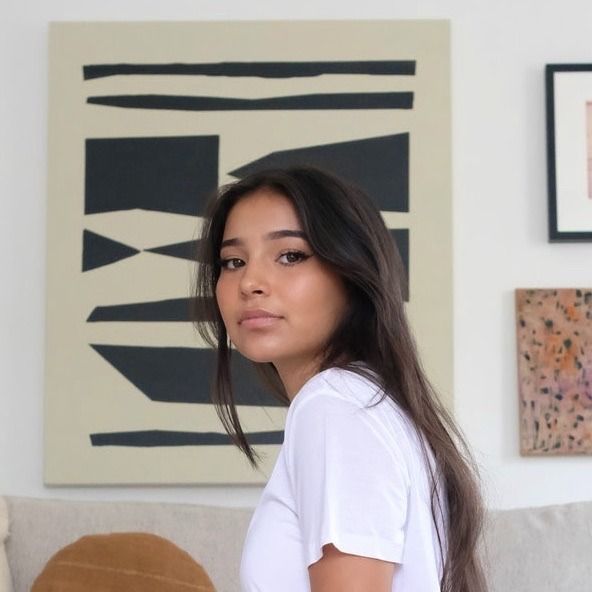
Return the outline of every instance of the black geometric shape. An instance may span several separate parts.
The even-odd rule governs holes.
[[[282,167],[300,164],[312,164],[329,170],[340,176],[350,180],[365,190],[374,200],[380,210],[404,212],[409,212],[409,133],[391,135],[319,145],[273,152],[232,171],[228,174],[241,178],[253,172],[267,168]]]
[[[205,136],[86,139],[85,214],[137,209],[195,216],[200,216],[205,202],[218,186],[218,160],[219,136]]]
[[[92,446],[154,447],[192,446],[227,445],[234,444],[226,433],[208,432],[191,432],[156,430],[146,430],[142,431],[133,431],[89,434]],[[283,444],[284,431],[253,432],[244,434],[251,445]]]
[[[392,59],[382,61],[346,61],[312,62],[231,62],[182,64],[178,63],[166,64],[107,64],[87,65],[83,67],[84,80],[93,79],[117,75],[195,75],[237,77],[283,78],[304,77],[312,77],[331,74],[354,74],[387,76],[392,75],[415,75],[416,62],[412,60],[396,61]]]
[[[87,319],[87,322],[187,322],[191,320],[190,314],[192,299],[188,298],[177,298],[151,302],[145,302],[103,306],[96,306]]]
[[[92,348],[146,396],[153,401],[176,403],[211,403],[209,393],[212,374],[216,364],[214,351],[209,349],[177,347],[154,347],[107,345],[91,344]],[[285,407],[285,404],[263,390],[254,368],[251,363],[234,350],[232,356],[232,371],[236,405]]]
[[[410,297],[409,291],[410,281],[409,258],[409,229],[388,229],[395,242],[405,270],[405,282],[403,288],[403,295],[404,301],[408,302]]]
[[[85,229],[83,232],[83,252],[82,271],[84,272],[116,262],[133,256],[140,252],[139,250],[114,240],[105,237]]]
[[[255,99],[176,95],[117,95],[88,97],[87,103],[113,107],[151,109],[198,111],[236,111],[269,110],[361,110],[384,109],[413,109],[413,92],[375,92],[373,93],[332,93],[285,96]]]
[[[159,254],[193,261],[197,261],[197,257],[199,250],[200,239],[189,241],[147,249],[143,251],[151,252]]]

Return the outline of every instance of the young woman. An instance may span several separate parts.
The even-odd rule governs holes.
[[[474,461],[461,433],[436,396],[422,369],[404,311],[402,265],[393,241],[376,207],[363,192],[316,168],[298,167],[257,173],[223,188],[211,207],[204,224],[196,292],[199,318],[210,321],[196,324],[202,335],[219,352],[213,399],[226,430],[255,467],[258,456],[247,442],[235,407],[230,378],[230,343],[255,365],[276,396],[289,405],[281,450],[247,532],[241,565],[242,592],[485,592],[486,585],[477,549],[484,516]]]

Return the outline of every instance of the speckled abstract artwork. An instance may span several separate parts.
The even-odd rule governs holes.
[[[516,289],[518,368],[520,403],[521,455],[592,454],[592,288],[586,289]]]

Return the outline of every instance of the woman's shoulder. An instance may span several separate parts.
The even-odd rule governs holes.
[[[407,423],[405,414],[393,398],[381,388],[378,375],[362,363],[357,362],[345,367],[331,367],[320,372],[307,381],[292,401],[290,405],[289,414],[300,413],[299,409],[307,408],[309,413],[345,413],[364,410],[366,416],[373,416],[389,423],[394,420]]]
[[[306,383],[291,402],[286,421],[286,440],[293,446],[300,447],[296,442],[308,441],[322,435],[323,443],[340,441],[343,445],[351,444],[356,450],[362,445],[375,451],[384,450],[388,452],[387,457],[396,461],[398,467],[407,467],[409,454],[405,453],[414,439],[412,426],[396,402],[389,395],[384,393],[377,380],[363,368],[350,368],[332,367],[318,373]]]

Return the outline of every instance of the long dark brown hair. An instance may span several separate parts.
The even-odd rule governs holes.
[[[404,410],[415,426],[430,475],[432,516],[435,524],[442,554],[446,553],[440,585],[443,592],[485,592],[487,587],[478,549],[484,520],[484,512],[477,466],[461,430],[438,398],[421,365],[404,309],[405,277],[403,265],[394,242],[376,206],[364,192],[331,174],[313,167],[299,166],[294,168],[261,171],[222,188],[206,214],[202,233],[194,296],[194,317],[196,328],[207,343],[217,350],[217,366],[211,397],[226,431],[255,468],[259,457],[249,444],[239,421],[231,384],[230,361],[231,353],[226,330],[215,299],[215,288],[220,274],[219,255],[227,216],[237,201],[258,189],[271,189],[291,200],[312,251],[343,279],[351,305],[326,345],[320,370],[337,366],[366,375],[383,391],[381,402],[387,395]],[[290,400],[272,363],[255,363],[257,370],[275,395],[288,405]],[[447,508],[448,520],[441,520],[446,533],[441,532],[436,515],[444,519],[443,501]],[[428,459],[425,441],[435,457],[435,472]],[[362,365],[348,365],[353,361],[363,361],[370,372],[365,371]],[[438,482],[446,499],[440,499]]]

